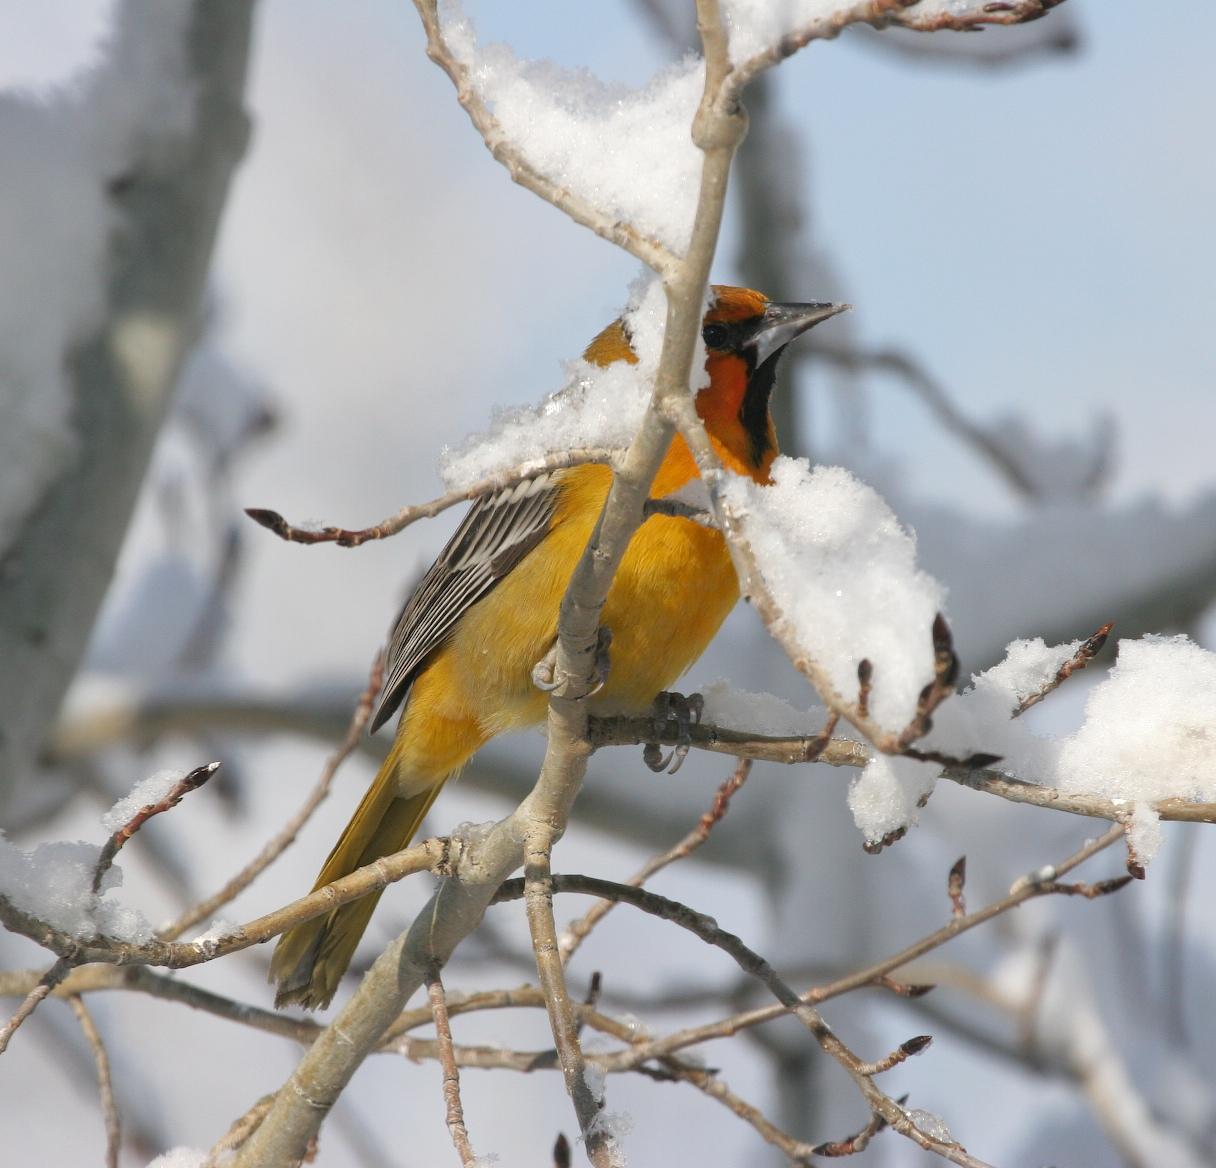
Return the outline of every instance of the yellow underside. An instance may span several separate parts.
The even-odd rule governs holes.
[[[488,596],[462,615],[452,636],[424,667],[412,688],[390,753],[318,877],[317,888],[409,843],[442,783],[456,773],[489,738],[502,731],[534,724],[545,717],[547,697],[532,684],[532,670],[554,643],[559,605],[603,506],[610,483],[608,468],[590,465],[566,473],[551,531]],[[601,622],[613,633],[607,684],[590,702],[597,712],[642,712],[700,655],[738,598],[737,581],[721,534],[687,520],[655,515],[647,519],[631,542],[607,598]],[[331,1000],[378,900],[376,893],[291,930],[282,937],[272,960],[271,978],[278,983],[277,1005],[323,1006]],[[679,439],[653,489],[657,497],[676,490],[695,473]]]
[[[559,604],[601,510],[611,480],[607,467],[590,466],[568,473],[551,532],[494,590],[462,616],[454,634],[419,676],[409,696],[394,751],[399,795],[411,795],[457,771],[482,744],[497,733],[538,723],[545,717],[548,697],[531,683],[532,669],[554,643]],[[607,685],[590,702],[595,713],[647,711],[658,692],[668,688],[701,654],[738,598],[737,580],[722,535],[688,520],[656,515],[647,519],[631,542],[608,595],[601,623],[613,632]],[[679,488],[680,482],[656,482],[656,497]]]

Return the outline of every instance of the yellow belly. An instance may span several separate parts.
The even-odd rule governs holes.
[[[450,639],[423,671],[410,694],[399,741],[403,771],[432,780],[457,768],[490,737],[502,731],[542,721],[548,698],[531,683],[531,670],[553,644],[560,601],[601,510],[611,478],[607,467],[583,467],[567,476],[549,535],[484,599],[465,612]],[[608,595],[601,622],[613,633],[607,684],[591,701],[596,713],[642,712],[699,657],[739,597],[737,581],[722,535],[686,519],[654,515],[645,521],[631,542]],[[655,486],[662,494],[674,487],[666,482]]]

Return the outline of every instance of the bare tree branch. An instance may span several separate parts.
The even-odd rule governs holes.
[[[653,876],[668,866],[689,856],[707,841],[711,832],[728,811],[731,798],[745,783],[751,771],[751,760],[741,758],[732,775],[721,784],[710,809],[705,812],[692,830],[668,850],[650,859],[626,883],[633,887],[641,887]],[[615,905],[617,901],[604,899],[597,902],[580,918],[569,925],[558,942],[558,949],[563,963],[568,963],[583,941]]]
[[[950,30],[967,31],[989,24],[1011,25],[1037,19],[1063,0],[1003,0],[999,4],[980,0],[923,0],[910,6],[906,0],[850,0],[841,3],[832,11],[826,11],[751,58],[734,66],[728,79],[726,93],[736,97],[755,76],[796,53],[814,40],[832,39],[852,24],[870,24],[877,28],[895,26],[926,32]]]
[[[682,927],[731,956],[745,973],[757,979],[809,1030],[826,1053],[832,1056],[849,1074],[874,1113],[907,1138],[950,1161],[971,1168],[982,1168],[982,1162],[969,1155],[960,1145],[939,1139],[919,1128],[904,1109],[874,1084],[873,1077],[927,1046],[923,1039],[912,1040],[897,1052],[875,1063],[862,1062],[834,1033],[804,994],[801,998],[783,981],[769,963],[734,934],[722,929],[714,920],[680,903],[639,888],[585,876],[551,876],[553,892],[578,892],[617,899]],[[495,897],[496,903],[521,897],[525,891],[525,881],[515,880],[505,882]]]
[[[79,995],[70,995],[68,1002],[93,1053],[97,1069],[100,1099],[106,1135],[105,1168],[118,1168],[121,1145],[121,1124],[115,1101],[109,1059],[101,1035],[90,1013]]]
[[[436,0],[414,0],[427,36],[427,56],[448,75],[456,89],[457,99],[495,159],[504,166],[513,180],[564,212],[576,222],[622,248],[664,277],[676,268],[679,259],[657,241],[646,236],[630,224],[606,213],[597,206],[557,184],[530,165],[504,131],[469,81],[468,71],[453,55],[444,41]]]
[[[0,896],[0,921],[14,931],[23,931],[12,923],[6,913],[16,914],[12,919],[20,920],[23,926],[41,932],[44,936],[55,935],[59,946],[51,946],[59,955],[57,960],[40,978],[9,1022],[0,1029],[0,1055],[5,1052],[13,1035],[38,1006],[63,980],[74,966],[86,960],[84,944],[53,929],[30,915],[16,909]],[[113,831],[99,852],[91,882],[91,893],[96,896],[119,850],[149,819],[178,805],[185,795],[203,785],[215,772],[221,764],[214,762],[192,770],[181,779],[161,798],[136,810],[129,820]]]
[[[460,862],[465,848],[459,841],[431,838],[411,848],[377,860],[277,910],[250,921],[222,937],[185,943],[155,940],[141,943],[100,936],[82,940],[54,927],[12,904],[6,897],[0,895],[0,921],[8,930],[22,935],[76,963],[99,963],[118,965],[156,965],[172,969],[201,964],[269,940],[280,933],[384,887],[418,871],[448,872]]]
[[[593,463],[612,464],[620,452],[599,448],[579,448],[574,450],[555,452],[530,460],[512,469],[483,479],[469,487],[451,491],[425,503],[406,506],[394,515],[368,528],[352,529],[330,526],[315,529],[291,525],[277,511],[261,508],[246,508],[246,515],[284,540],[304,544],[335,543],[343,547],[357,547],[366,542],[392,537],[418,520],[433,517],[456,505],[506,488],[549,471]]]
[[[1103,625],[1080,645],[1073,657],[1059,667],[1055,675],[1036,691],[1026,696],[1019,704],[1012,716],[1017,717],[1041,701],[1062,684],[1074,673],[1087,667],[1104,645],[1113,626],[1113,621]]]
[[[1043,60],[1075,54],[1083,45],[1084,39],[1076,22],[1068,19],[1071,14],[1065,11],[1052,16],[1049,21],[1037,22],[1018,30],[1023,35],[1015,36],[1005,32],[983,37],[942,38],[926,37],[896,29],[880,30],[862,25],[856,26],[849,34],[869,48],[918,64],[990,71],[1021,68]]]
[[[234,876],[217,892],[199,903],[165,928],[158,930],[158,938],[171,942],[196,925],[211,918],[220,908],[229,903],[247,887],[292,844],[313,813],[328,795],[332,783],[343,762],[358,748],[383,679],[384,657],[378,652],[373,662],[367,685],[356,705],[345,738],[327,761],[315,786],[299,810],[264,847],[255,858]]]
[[[882,985],[884,979],[923,955],[940,947],[955,937],[1007,912],[1030,899],[1060,893],[1058,878],[1122,838],[1122,829],[1115,827],[1098,839],[1089,841],[1064,861],[1035,874],[1043,879],[1019,881],[1005,897],[962,917],[954,917],[945,925],[884,959],[807,991],[801,997],[810,1003],[818,1004],[870,985]],[[660,1038],[636,1044],[630,1051],[604,1057],[604,1066],[611,1071],[627,1069],[635,1061],[668,1055],[709,1040],[730,1037],[744,1029],[756,1026],[783,1016],[788,1011],[783,1004],[742,1011],[719,1021],[686,1029]]]
[[[447,1125],[463,1168],[475,1168],[476,1157],[473,1151],[465,1122],[460,1090],[460,1078],[455,1056],[443,983],[437,971],[428,979],[427,990],[436,1031],[439,1059],[443,1074],[443,1094],[445,1102]]]

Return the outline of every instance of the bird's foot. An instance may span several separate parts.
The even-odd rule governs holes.
[[[608,678],[610,662],[611,630],[605,626],[598,628],[592,666],[591,687],[583,696],[589,697],[599,692],[604,686]],[[557,663],[557,646],[555,642],[543,658],[534,665],[531,674],[533,686],[547,693],[555,692],[563,683],[563,678],[558,676]]]
[[[675,721],[677,741],[674,749],[665,756],[661,745],[656,742],[646,744],[643,748],[643,760],[649,768],[656,772],[677,773],[691,748],[690,726],[700,723],[704,706],[704,700],[701,694],[684,695],[674,692],[664,691],[656,697],[653,710],[653,723],[656,737],[663,737],[669,722]]]

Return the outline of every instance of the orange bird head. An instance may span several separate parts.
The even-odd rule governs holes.
[[[707,350],[706,369],[710,383],[697,394],[696,408],[725,463],[733,470],[765,483],[778,449],[769,404],[781,355],[789,342],[815,325],[851,307],[843,303],[771,303],[763,294],[749,289],[713,285],[713,301],[703,319],[702,335]],[[603,366],[619,360],[637,363],[623,322],[619,319],[597,336],[583,355],[591,363]],[[674,445],[678,459],[692,461],[681,439]]]
[[[710,383],[697,395],[696,408],[709,433],[737,469],[761,481],[767,481],[769,468],[779,449],[769,407],[781,354],[792,340],[815,325],[846,310],[849,305],[818,302],[796,303],[772,303],[761,293],[748,289],[716,285],[712,286],[713,302],[703,318],[702,336],[707,350],[706,370]]]

